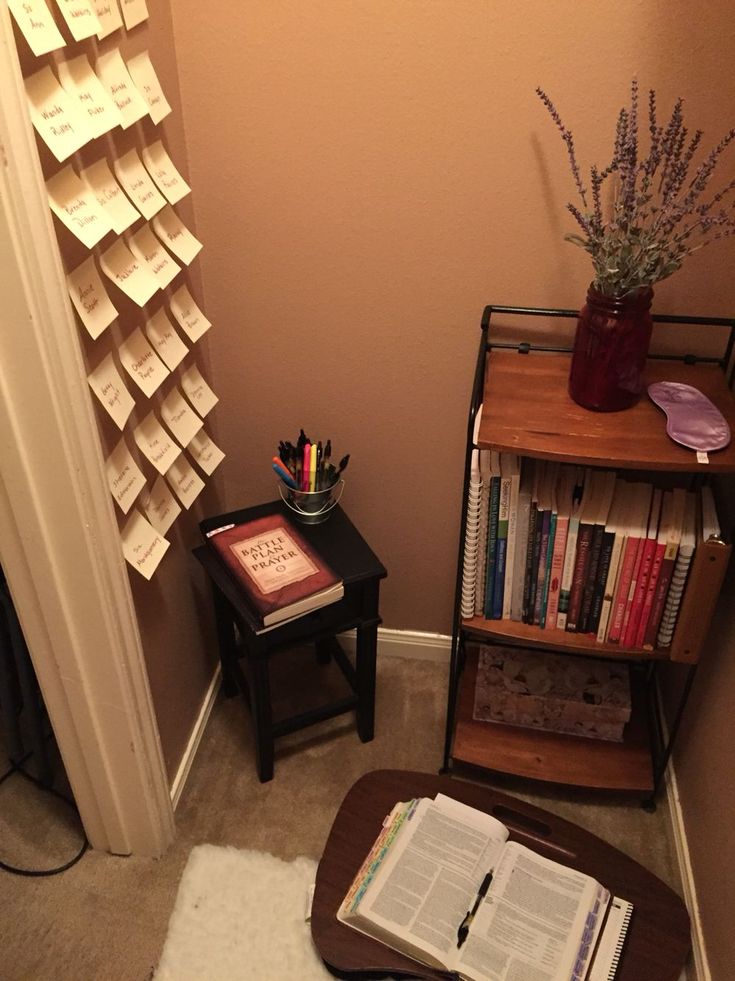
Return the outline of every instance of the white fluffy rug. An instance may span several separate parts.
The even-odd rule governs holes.
[[[202,844],[192,850],[181,880],[164,947],[155,976],[155,981],[292,981],[321,981],[333,978],[323,965],[312,943],[309,924],[305,919],[309,887],[314,881],[317,862],[303,857],[289,863],[265,853]]]

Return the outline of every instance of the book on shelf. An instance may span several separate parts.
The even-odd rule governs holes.
[[[625,543],[620,561],[620,568],[611,610],[607,639],[608,643],[619,643],[623,630],[627,606],[636,563],[639,557],[639,548],[646,533],[653,489],[651,484],[643,482],[632,485],[635,489],[628,523],[625,536]]]
[[[207,532],[208,542],[246,594],[254,619],[261,626],[254,631],[260,633],[341,599],[345,593],[343,583],[316,551],[282,514],[275,513],[245,523],[226,526]]]
[[[561,465],[559,472],[556,493],[556,515],[555,532],[551,559],[548,569],[548,577],[549,581],[546,610],[542,625],[545,629],[556,628],[564,562],[567,544],[570,517],[572,512],[577,482],[577,469],[569,465]]]
[[[674,488],[664,502],[662,516],[662,528],[659,534],[659,547],[663,543],[663,551],[656,581],[652,589],[649,586],[650,608],[646,622],[641,646],[645,649],[653,650],[658,630],[662,617],[678,551],[683,529],[686,500],[686,491],[682,488]]]
[[[479,464],[479,453],[478,449],[473,449],[471,455],[468,494],[465,525],[465,533],[462,578],[461,605],[461,615],[466,618],[473,616],[475,604],[475,584],[478,568],[478,534],[479,528],[482,487]]]
[[[500,452],[499,457],[500,476],[499,491],[498,520],[495,567],[492,606],[492,619],[501,619],[503,614],[509,528],[513,476],[518,470],[518,458],[512,453]]]
[[[608,472],[592,470],[586,478],[580,513],[580,519],[577,537],[576,550],[569,600],[566,627],[566,632],[578,632],[580,625],[584,589],[588,574],[593,535],[600,511],[607,494],[607,486],[609,481]]]
[[[623,632],[621,636],[621,645],[628,647],[636,647],[636,639],[657,545],[658,531],[660,520],[663,491],[659,488],[654,488],[651,501],[646,534],[640,547],[640,558],[634,570],[633,580],[631,584],[632,596],[629,606],[629,616],[624,619]]]
[[[633,910],[632,905],[615,897],[593,877],[549,859],[510,839],[510,829],[492,816],[439,793],[435,799],[421,798],[395,804],[337,912],[338,920],[422,964],[454,974],[465,981],[493,981],[511,977],[555,981],[612,978]]]
[[[585,486],[591,486],[591,470],[575,467],[575,473],[576,479],[570,512],[565,551],[559,595],[557,619],[556,625],[558,629],[565,631],[568,617],[569,603],[574,571],[580,519],[581,504]]]
[[[541,468],[541,461],[536,460],[532,469],[530,484],[530,500],[528,518],[527,542],[525,555],[523,579],[522,622],[527,623],[532,622],[533,612],[533,597],[535,589],[533,582],[533,570],[538,561],[538,551],[536,535],[538,514],[538,493]]]
[[[533,624],[541,626],[544,621],[548,596],[548,584],[547,569],[550,573],[549,562],[550,554],[553,550],[556,522],[556,486],[559,464],[544,462],[539,485],[539,493],[538,512],[541,516],[539,545],[538,546],[538,564],[533,609]],[[539,524],[537,517],[537,529]]]
[[[487,564],[486,566],[489,513],[490,483],[490,450],[479,449],[479,462],[481,485],[480,514],[480,521],[478,535],[478,559],[475,589],[475,616],[482,617],[484,613],[486,578]]]
[[[612,542],[607,573],[603,587],[596,637],[597,642],[602,643],[606,640],[609,621],[620,569],[620,564],[627,532],[636,498],[636,485],[623,481],[616,490],[608,522],[606,526],[606,534],[612,534]]]
[[[664,648],[670,646],[677,620],[684,590],[693,558],[701,531],[701,515],[698,511],[697,494],[687,491],[682,532],[676,559],[657,636],[657,647]]]
[[[516,543],[518,535],[518,514],[522,460],[517,454],[501,454],[501,473],[503,468],[503,456],[507,457],[507,467],[510,472],[510,492],[507,543],[505,562],[505,575],[501,615],[503,619],[510,619],[511,615],[513,582],[516,557]]]
[[[614,490],[609,512],[602,531],[597,567],[591,591],[590,607],[585,624],[585,632],[596,637],[602,612],[602,606],[606,590],[612,562],[612,555],[624,506],[627,500],[626,493],[627,483],[620,478],[616,478],[614,484]]]
[[[511,598],[510,619],[519,622],[523,619],[523,599],[525,576],[526,557],[529,538],[529,525],[535,460],[525,458],[522,462],[517,508],[515,552],[513,563],[513,575],[511,591]]]
[[[489,499],[486,576],[484,606],[484,616],[487,620],[492,618],[494,593],[494,587],[497,558],[497,543],[500,501],[500,453],[490,450],[490,457]]]
[[[582,597],[577,627],[578,633],[597,632],[593,629],[592,616],[592,609],[593,599],[598,579],[602,574],[600,567],[605,529],[612,503],[616,486],[620,482],[613,471],[604,471],[601,482],[602,486],[597,509],[595,515],[590,544],[589,557],[582,590]]]

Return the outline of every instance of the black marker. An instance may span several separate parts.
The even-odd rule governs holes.
[[[481,884],[471,911],[468,911],[458,929],[457,935],[458,939],[457,944],[458,949],[466,940],[471,925],[475,915],[482,901],[486,895],[493,879],[493,873],[491,869],[485,876]]]

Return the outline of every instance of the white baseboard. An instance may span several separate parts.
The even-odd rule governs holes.
[[[452,636],[416,631],[407,631],[384,628],[378,628],[378,656],[396,656],[430,661],[449,664]],[[340,641],[349,652],[353,652],[355,645],[355,631],[340,635]]]
[[[178,768],[170,789],[170,793],[173,809],[177,807],[202,737],[214,705],[221,681],[221,668],[218,664],[211,681]]]

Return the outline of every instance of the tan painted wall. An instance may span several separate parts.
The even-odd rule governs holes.
[[[211,341],[212,377],[221,400],[220,437],[229,457],[223,472],[228,508],[274,497],[269,460],[278,439],[294,436],[300,426],[333,440],[338,453],[352,452],[344,505],[390,570],[381,607],[388,627],[446,632],[450,629],[466,408],[481,311],[486,302],[578,307],[591,274],[584,255],[561,241],[571,224],[563,209],[573,192],[560,141],[533,92],[544,85],[575,132],[583,161],[604,161],[631,76],[657,90],[662,107],[683,94],[691,127],[701,126],[713,143],[735,120],[735,89],[732,82],[733,21],[726,0],[694,8],[686,2],[529,2],[514,5],[476,0],[273,0],[235,4],[224,0],[175,0],[173,17],[198,230],[206,246],[201,261],[208,314],[218,328]],[[718,868],[733,864],[732,846],[720,844],[723,815],[732,813],[732,791],[715,778],[730,771],[727,740],[735,682],[724,650],[706,681],[718,697],[699,697],[700,721],[682,764],[682,796],[716,978],[735,975],[735,955]],[[731,243],[701,253],[655,294],[657,311],[727,315],[735,309]],[[722,643],[733,635],[726,624],[717,636]]]

